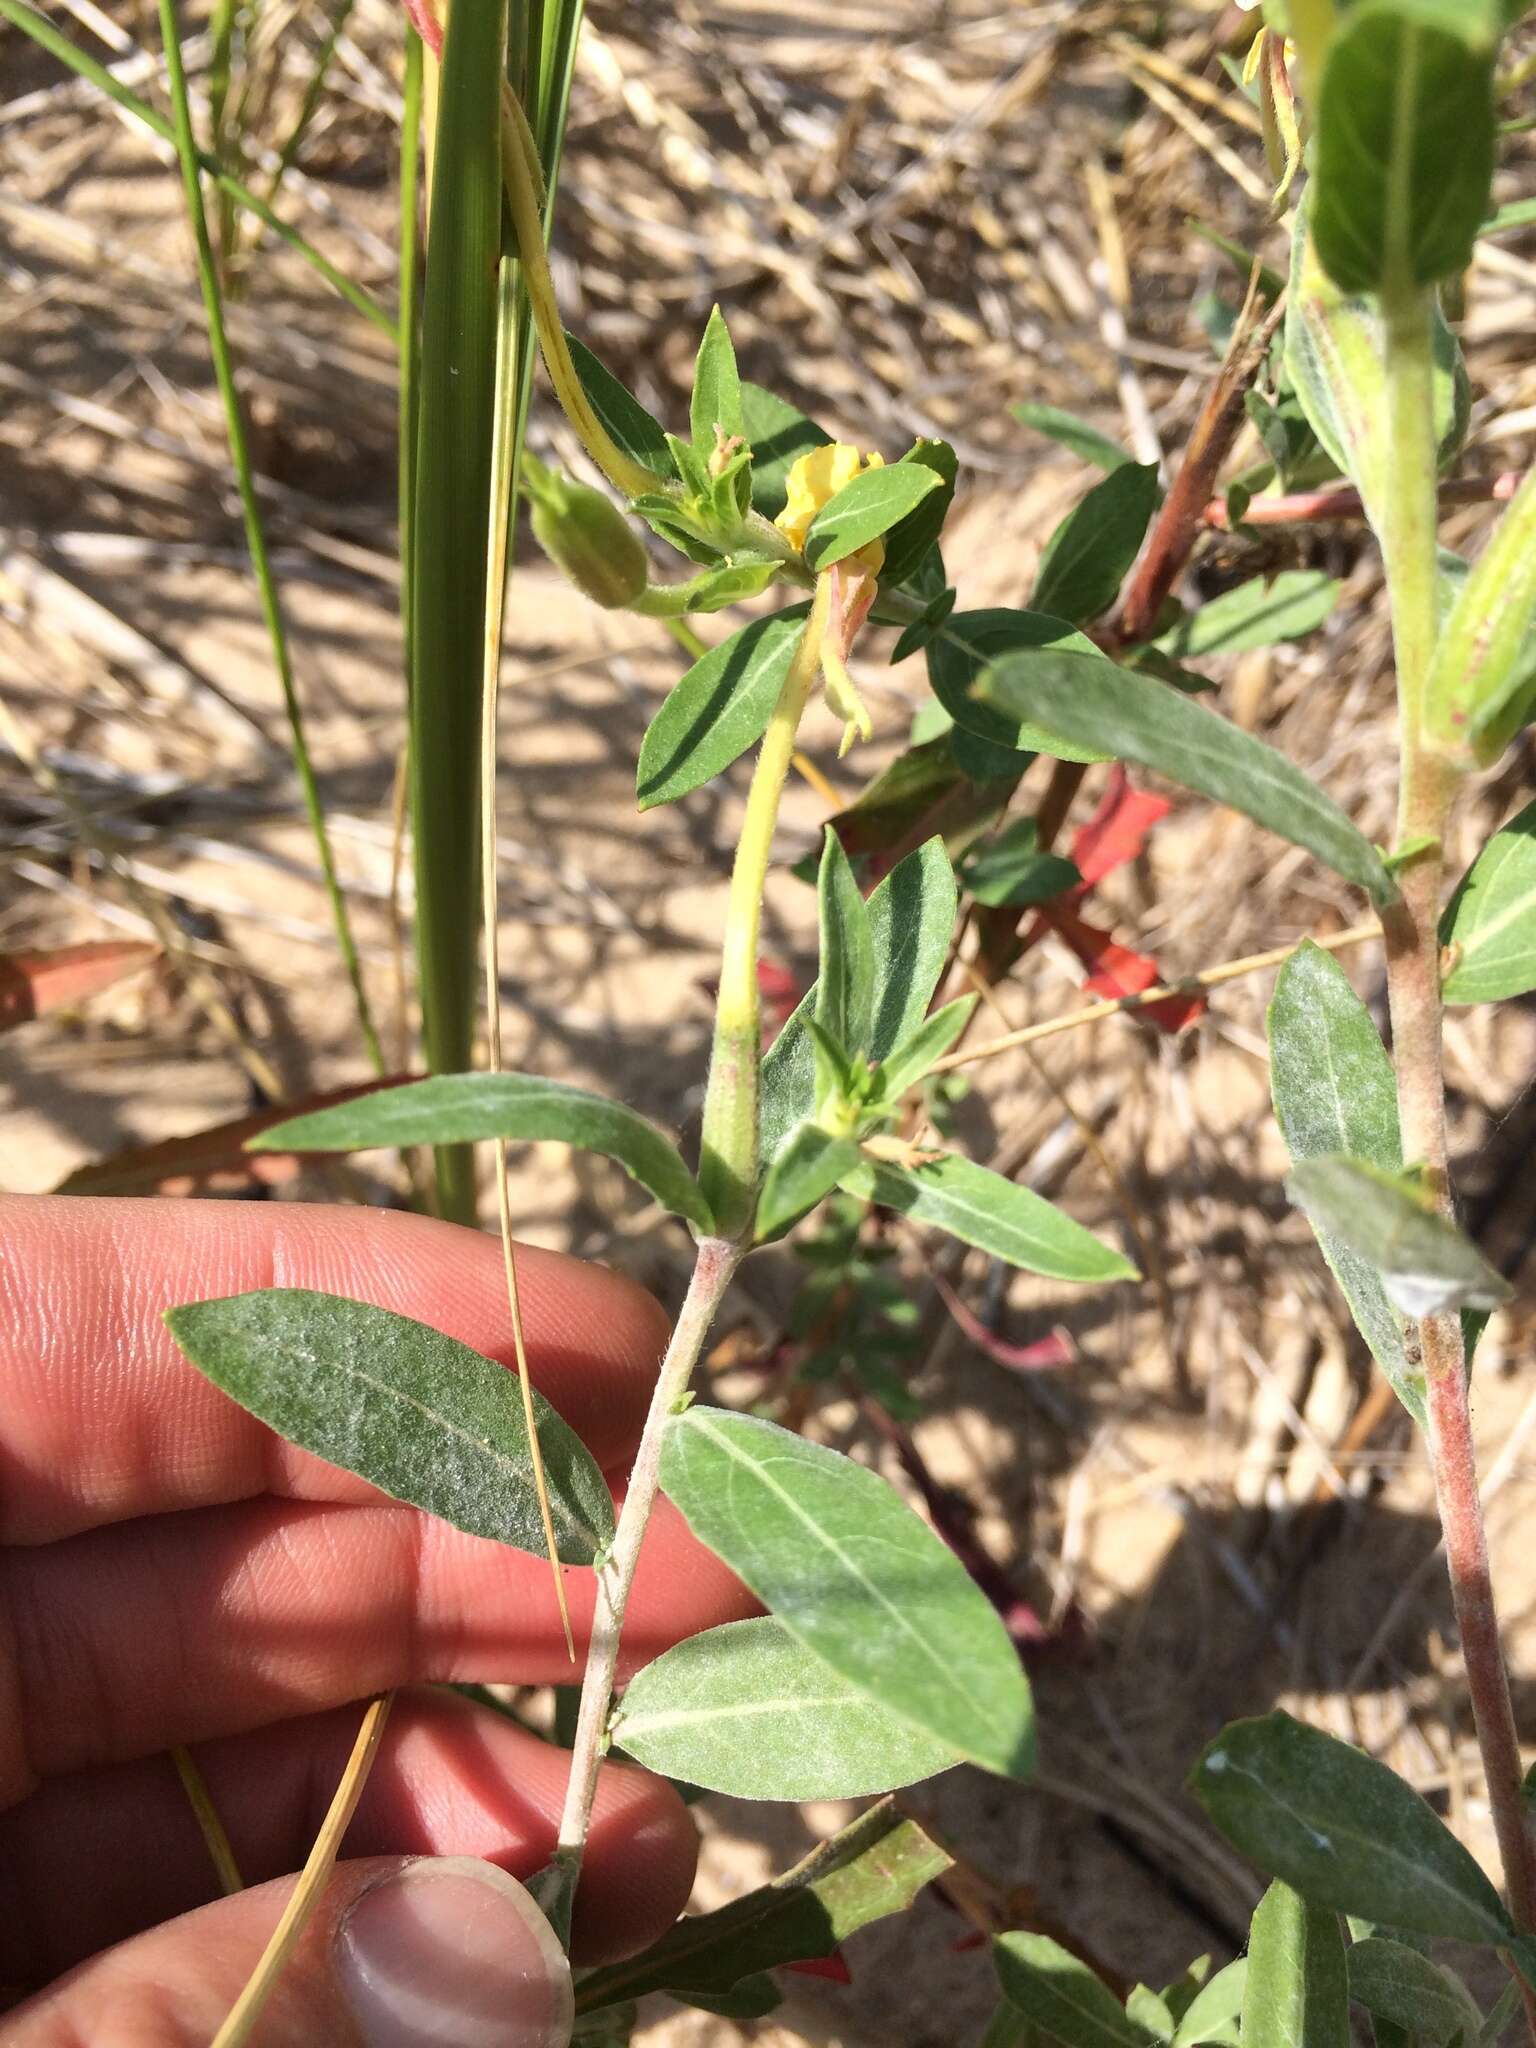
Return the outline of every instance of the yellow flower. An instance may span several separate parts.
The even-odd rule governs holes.
[[[798,458],[789,471],[786,487],[787,503],[774,522],[798,553],[803,551],[810,525],[825,505],[863,470],[884,467],[883,457],[875,452],[864,458],[852,444],[833,443],[823,445]],[[872,576],[877,576],[885,558],[883,543],[876,540],[849,558],[849,565],[865,569]]]

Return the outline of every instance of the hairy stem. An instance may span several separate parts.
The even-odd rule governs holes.
[[[761,1015],[757,960],[763,894],[782,792],[793,756],[796,733],[818,670],[829,615],[831,579],[819,577],[811,611],[764,737],[750,787],[730,886],[712,1052],[701,1139],[700,1182],[722,1237],[738,1238],[750,1225],[758,1161],[758,1116]]]
[[[1404,1160],[1422,1166],[1442,1212],[1451,1215],[1443,1062],[1438,918],[1443,869],[1441,838],[1456,782],[1424,735],[1424,694],[1438,636],[1436,530],[1437,474],[1428,296],[1418,291],[1390,297],[1385,302],[1389,405],[1387,475],[1380,534],[1391,601],[1401,728],[1399,848],[1406,855],[1399,900],[1382,912]],[[1521,1763],[1492,1588],[1470,1420],[1465,1352],[1459,1316],[1449,1311],[1422,1318],[1416,1332],[1427,1384],[1428,1443],[1472,1710],[1512,1912],[1522,1931],[1536,1926],[1536,1852],[1521,1790]]]
[[[576,1884],[586,1840],[618,1662],[622,1624],[646,1527],[658,1492],[663,1437],[670,1417],[677,1411],[717,1311],[743,1252],[740,1245],[717,1238],[701,1239],[692,1278],[661,1365],[628,1484],[612,1549],[597,1574],[597,1598],[583,1679],[571,1768],[555,1857],[561,1892],[567,1905]]]

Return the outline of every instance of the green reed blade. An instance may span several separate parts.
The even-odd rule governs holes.
[[[236,204],[246,210],[305,261],[335,291],[393,341],[396,326],[385,308],[332,264],[306,238],[280,218],[269,205],[231,173],[214,153],[196,150],[197,163]],[[60,34],[53,24],[22,0],[0,0],[0,15],[81,78],[89,82],[164,141],[176,142],[173,124],[114,77],[111,72]]]
[[[438,107],[424,280],[411,562],[412,667],[410,773],[416,883],[416,943],[426,1062],[432,1073],[467,1070],[471,1062],[477,979],[481,679],[486,609],[485,573],[495,415],[497,279],[501,248],[500,94],[504,67],[503,0],[458,0],[446,35]],[[467,1221],[474,1216],[473,1154],[455,1145],[437,1149],[438,1207],[445,1216]]]
[[[417,33],[408,27],[405,36],[402,122],[400,152],[397,446],[397,540],[401,568],[400,605],[408,698],[412,668],[412,549],[419,358],[417,287],[419,240],[419,198],[423,81],[423,46]]]
[[[294,680],[285,625],[270,562],[227,333],[215,260],[203,203],[199,158],[193,135],[190,106],[174,0],[159,0],[159,17],[174,117],[174,133],[194,240],[213,363],[223,406],[248,546],[289,725],[293,757],[326,888],[339,949],[353,994],[360,1028],[371,1064],[382,1076],[386,1065],[371,1015],[345,901],[335,867],[319,791],[306,739],[303,716]]]

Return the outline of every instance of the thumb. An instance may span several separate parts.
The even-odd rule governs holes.
[[[372,1858],[339,1865],[264,2009],[255,2038],[263,2048],[309,2048],[321,2041],[339,2048],[566,2048],[574,2022],[570,1968],[548,1923],[522,1884],[491,1864],[467,1858]],[[169,1921],[86,1962],[0,2021],[4,2048],[206,2048],[254,1969],[297,1880],[283,1877]]]

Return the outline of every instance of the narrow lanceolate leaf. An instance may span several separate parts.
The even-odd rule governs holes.
[[[1349,1997],[1377,2019],[1399,2027],[1431,2048],[1451,2048],[1459,2037],[1467,2048],[1475,2048],[1483,2018],[1469,1991],[1456,1975],[1402,1942],[1369,1936],[1350,1945],[1347,1956]]]
[[[691,405],[691,425],[694,448],[708,459],[714,452],[720,439],[728,440],[745,436],[741,388],[734,350],[723,316],[718,305],[712,309],[697,356]]]
[[[233,1399],[293,1443],[467,1532],[543,1556],[545,1541],[519,1387],[514,1374],[435,1329],[377,1307],[309,1290],[277,1288],[175,1308],[165,1314],[171,1333],[192,1363]],[[559,1557],[566,1564],[589,1565],[613,1538],[612,1500],[598,1467],[568,1425],[535,1393],[533,1401]]]
[[[1059,408],[1044,403],[1020,402],[1009,408],[1015,418],[1107,473],[1132,463],[1133,458],[1115,442],[1098,430]]]
[[[875,968],[870,916],[836,831],[827,827],[818,880],[819,939],[820,943],[819,973],[815,986],[815,1015],[817,1024],[852,1055],[868,1048],[873,1011]]]
[[[1440,929],[1441,944],[1450,950],[1442,994],[1448,1003],[1459,1004],[1500,1000],[1536,989],[1536,806],[1533,802],[1505,825],[1486,845],[1459,886],[1445,912]]]
[[[661,1990],[682,1997],[731,1989],[747,1977],[787,1963],[826,1956],[862,1926],[905,1909],[927,1883],[943,1873],[953,1860],[912,1822],[903,1820],[888,1799],[874,1806],[771,1883],[711,1913],[684,1918],[643,1954],[585,1975],[577,1984],[576,2001],[579,2014]]]
[[[1221,2048],[1236,2048],[1239,2039],[1238,2024],[1242,2011],[1247,1969],[1247,1958],[1239,1958],[1218,1973],[1196,1993],[1185,2009],[1173,2036],[1173,2048],[1206,2048],[1206,2044],[1221,2044]]]
[[[923,1020],[946,960],[958,904],[955,880],[942,840],[934,837],[900,862],[867,899],[876,976],[868,1057],[879,1062]],[[815,1054],[806,1020],[815,1015],[816,991],[813,987],[794,1011],[764,1058],[761,1075],[760,1140],[763,1159],[770,1162],[795,1126],[815,1114]]]
[[[750,749],[763,735],[804,628],[809,606],[799,603],[745,626],[697,660],[672,689],[643,738],[637,772],[637,800],[642,811],[670,802],[702,786]]]
[[[660,479],[671,482],[675,475],[664,429],[646,409],[576,336],[567,332],[566,340],[581,387],[604,429],[620,450]]]
[[[526,1142],[552,1140],[604,1154],[619,1163],[668,1210],[707,1230],[710,1216],[694,1178],[668,1137],[628,1106],[572,1086],[520,1073],[476,1073],[443,1076],[374,1092],[338,1106],[291,1119],[250,1140],[250,1150],[343,1151],[434,1143],[471,1143],[491,1139]]]
[[[740,386],[744,431],[753,455],[751,483],[753,509],[771,521],[785,506],[788,474],[796,459],[819,446],[828,445],[833,437],[788,402],[749,380],[743,380]]]
[[[1294,1165],[1319,1156],[1346,1153],[1391,1174],[1402,1167],[1396,1086],[1391,1062],[1372,1019],[1337,961],[1309,940],[1285,963],[1278,976],[1268,1018],[1272,1093],[1276,1115]],[[1379,1271],[1328,1229],[1314,1225],[1320,1247],[1345,1296],[1358,1328],[1394,1390],[1421,1427],[1425,1418],[1422,1374],[1408,1361],[1401,1315],[1388,1299]]]
[[[1019,1658],[995,1610],[947,1546],[878,1475],[834,1452],[756,1417],[695,1406],[671,1420],[662,1451],[662,1485],[701,1542],[729,1565],[795,1638],[885,1710],[959,1754],[1002,1774],[1027,1778],[1033,1767],[1033,1710]]]
[[[965,1027],[979,999],[975,996],[959,997],[936,1011],[880,1063],[883,1097],[893,1103],[928,1073],[931,1067],[949,1051]]]
[[[1156,465],[1125,463],[1095,485],[1054,531],[1042,556],[1030,602],[1031,609],[1081,624],[1098,617],[1114,604],[1124,577],[1136,558],[1160,495]]]
[[[915,1222],[935,1227],[1026,1270],[1073,1282],[1102,1282],[1139,1277],[1134,1265],[1036,1193],[956,1154],[949,1154],[910,1168],[866,1157],[841,1183],[850,1192],[903,1213]]]
[[[993,1959],[1001,1988],[1010,2005],[1065,2048],[1152,2048],[1155,2037],[1129,2017],[1114,1993],[1092,1969],[1048,1936],[1031,1932],[1010,1932],[993,1942]]]
[[[1054,650],[1002,658],[985,672],[975,687],[980,700],[1019,719],[1034,719],[1072,739],[1151,768],[1236,809],[1285,838],[1308,849],[1341,876],[1366,889],[1377,903],[1391,900],[1396,892],[1377,851],[1326,793],[1276,751],[1172,688],[1113,664],[1101,655]]]
[[[1312,1904],[1284,1883],[1271,1884],[1252,1919],[1240,2034],[1244,2048],[1349,2048],[1350,2030],[1344,1939],[1337,1912]]]
[[[858,1167],[861,1157],[859,1148],[851,1139],[833,1136],[814,1123],[804,1123],[796,1127],[768,1167],[756,1212],[755,1235],[759,1242],[770,1241],[832,1191],[846,1174]]]
[[[1389,292],[1428,286],[1465,268],[1488,207],[1496,136],[1493,79],[1499,25],[1493,0],[1360,0],[1341,19],[1328,47],[1318,98],[1314,222],[1319,253],[1332,278],[1348,292]]]
[[[1178,660],[1190,660],[1245,650],[1303,637],[1326,620],[1336,603],[1342,584],[1320,571],[1282,570],[1271,582],[1256,577],[1191,612],[1156,642],[1157,647]]]
[[[916,577],[921,588],[920,572],[936,546],[953,500],[958,464],[954,450],[946,441],[925,438],[918,441],[901,459],[903,464],[919,464],[935,472],[940,478],[940,489],[929,493],[911,513],[888,532],[885,543],[885,560],[880,571],[882,584],[894,587]],[[939,580],[942,588],[942,565]]]
[[[1378,1271],[1388,1298],[1407,1316],[1417,1318],[1463,1308],[1493,1309],[1509,1296],[1509,1285],[1456,1226],[1436,1210],[1426,1207],[1418,1192],[1398,1177],[1343,1154],[1321,1155],[1296,1167],[1286,1185],[1293,1201]]]
[[[911,1784],[949,1768],[957,1759],[944,1745],[890,1715],[813,1654],[773,1618],[727,1623],[682,1642],[640,1672],[626,1690],[609,1732],[629,1755],[653,1770],[732,1797],[792,1801],[859,1797]]]
[[[1443,744],[1470,751],[1483,766],[1495,760],[1522,720],[1531,689],[1530,632],[1536,617],[1536,476],[1528,474],[1460,588],[1439,636],[1424,693],[1424,716],[1428,730]]]
[[[916,509],[925,497],[941,488],[943,480],[937,472],[918,463],[900,463],[862,472],[836,493],[812,521],[805,543],[805,560],[814,571],[825,569],[885,534]]]
[[[1419,1934],[1501,1945],[1513,1929],[1497,1893],[1480,1867],[1423,1799],[1389,1768],[1354,1748],[1279,1712],[1232,1724],[1208,1747],[1191,1777],[1191,1787],[1220,1831],[1260,1868],[1285,1880],[1318,1905]]]
[[[1070,735],[1048,728],[1044,722],[1014,716],[1008,709],[980,699],[973,686],[992,662],[1008,655],[1048,649],[1069,649],[1089,656],[1097,652],[1092,641],[1064,620],[1041,612],[993,608],[953,615],[930,640],[927,651],[928,673],[935,695],[960,730],[997,747],[1029,754],[1044,753],[1063,759],[1093,764],[1113,757],[1107,749],[1077,744]]]
[[[978,902],[991,906],[1010,905],[1026,906],[1050,901],[1081,884],[1083,877],[1074,863],[1061,856],[1038,849],[1038,826],[1032,817],[1015,821],[971,855],[962,869],[965,886]]]

